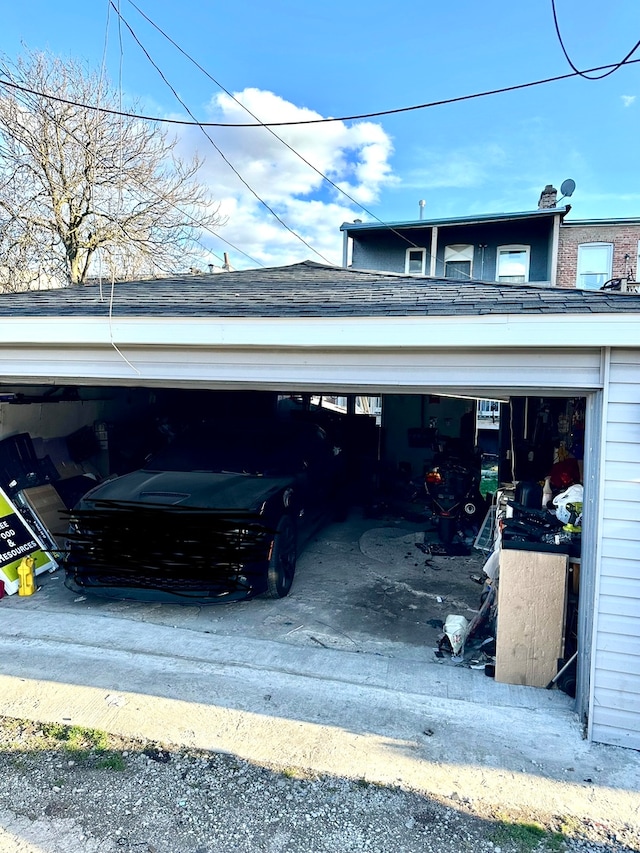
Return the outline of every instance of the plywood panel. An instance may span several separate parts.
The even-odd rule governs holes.
[[[563,641],[568,559],[566,555],[502,549],[500,559],[500,572],[498,598],[498,616],[495,679],[501,682],[543,687],[557,674],[557,660],[563,656]]]

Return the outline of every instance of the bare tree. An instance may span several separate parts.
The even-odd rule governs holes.
[[[37,282],[80,284],[100,267],[117,278],[187,269],[193,264],[195,246],[200,232],[222,226],[219,207],[197,179],[200,160],[182,161],[175,153],[176,143],[159,124],[110,113],[106,109],[118,111],[119,97],[114,88],[79,64],[36,52],[26,54],[15,62],[0,58],[0,285],[10,290],[25,289]]]

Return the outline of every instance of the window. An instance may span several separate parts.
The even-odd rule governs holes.
[[[457,244],[444,247],[444,274],[445,278],[461,280],[469,280],[472,274],[473,252],[474,250],[472,245]]]
[[[426,268],[426,248],[411,248],[406,250],[405,267],[405,273],[412,274],[419,274],[424,275]]]
[[[500,282],[504,282],[523,283],[529,281],[529,271],[530,247],[524,245],[498,246],[497,253],[496,280]]]
[[[612,267],[613,245],[609,243],[586,243],[578,246],[577,273],[577,287],[582,289],[597,290],[612,276]]]

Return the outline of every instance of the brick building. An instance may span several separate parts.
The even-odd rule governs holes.
[[[615,278],[637,281],[640,262],[640,218],[562,221],[559,236],[556,285],[562,287],[581,287],[587,289],[599,289],[606,281]]]

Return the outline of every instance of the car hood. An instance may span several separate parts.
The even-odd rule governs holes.
[[[165,505],[218,509],[259,509],[261,504],[274,493],[291,484],[291,478],[259,476],[230,473],[186,472],[159,472],[140,470],[119,477],[101,484],[82,498],[80,508],[87,508],[95,501],[121,501]]]

